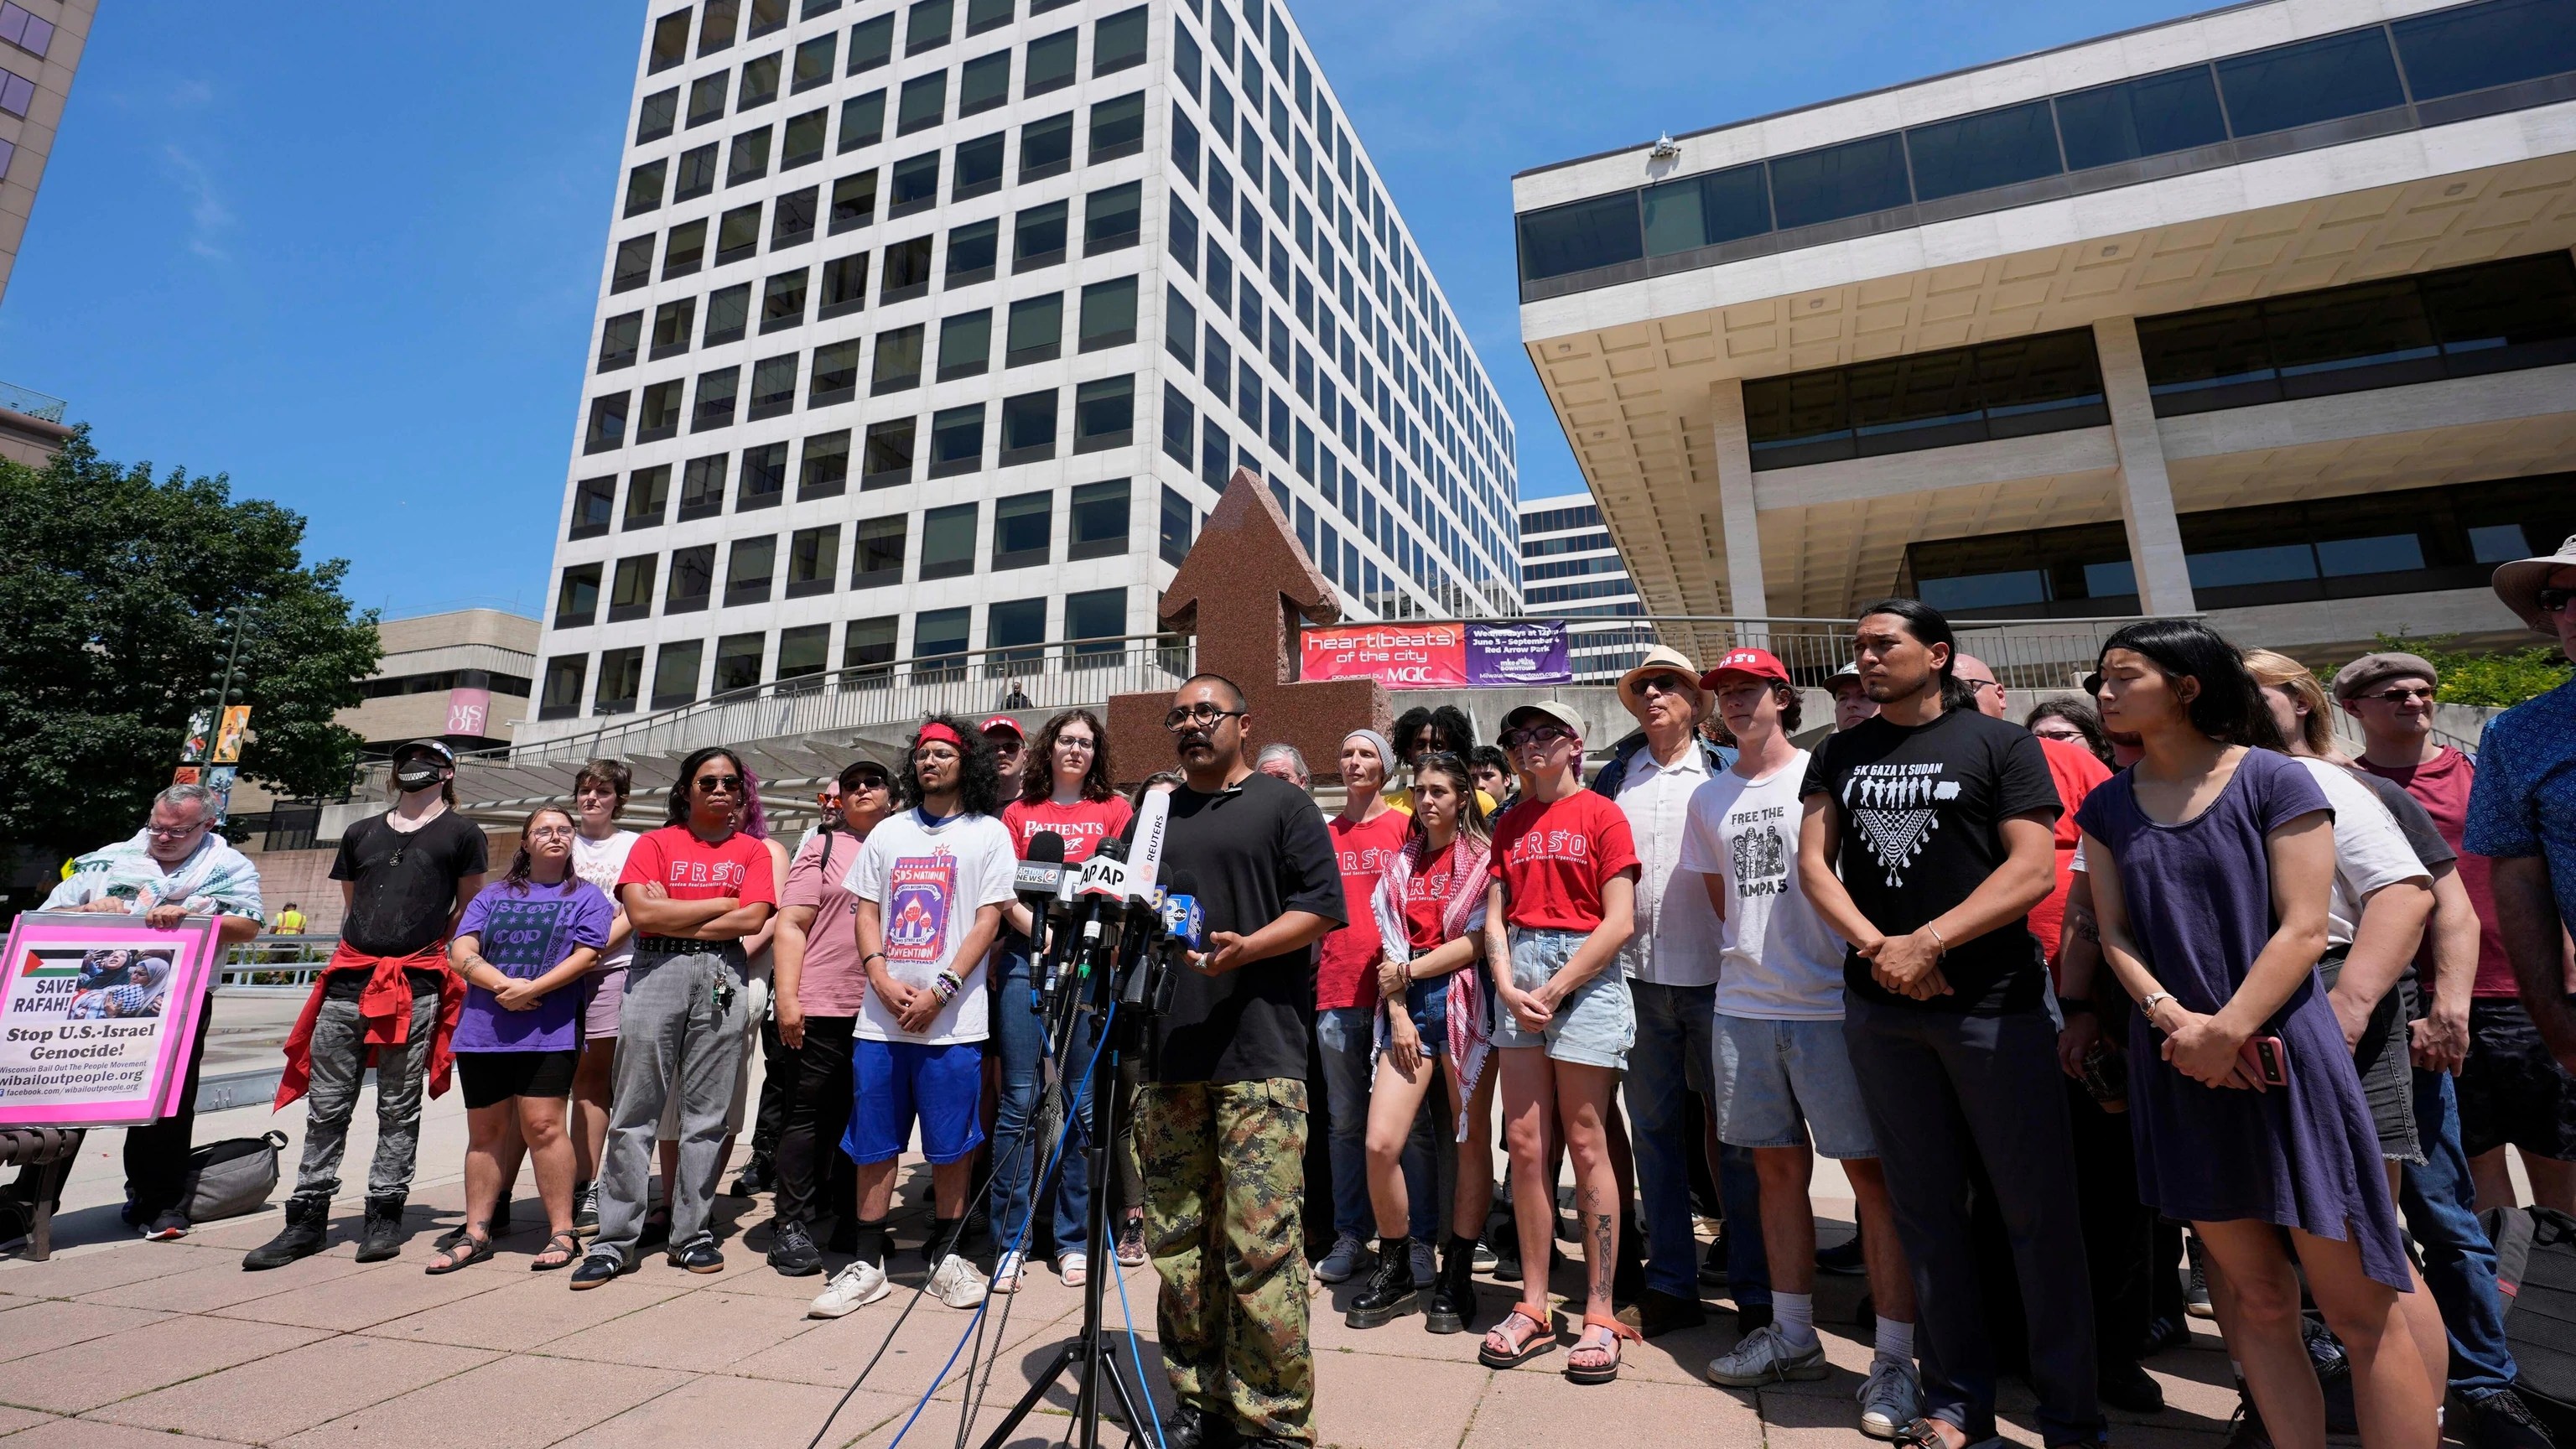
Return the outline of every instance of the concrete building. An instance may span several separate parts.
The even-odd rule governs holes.
[[[1513,612],[1515,474],[1511,422],[1288,11],[1263,0],[713,0],[662,2],[644,17],[629,135],[600,284],[596,341],[575,434],[531,741],[600,730],[602,721],[849,671],[962,672],[969,656],[1060,660],[1059,641],[1149,634],[1154,598],[1238,462],[1264,474],[1356,618]]]
[[[5,296],[95,11],[95,0],[0,0],[0,300]],[[0,382],[0,456],[41,468],[70,436],[63,400]]]
[[[1524,501],[1519,514],[1521,576],[1525,609],[1531,616],[1569,619],[1569,661],[1579,681],[1613,677],[1634,666],[1657,640],[1648,627],[1599,622],[1641,616],[1646,610],[1598,507],[1587,494]]]
[[[2066,617],[2201,611],[2236,638],[2313,651],[2400,629],[2502,640],[2522,635],[2484,586],[2492,562],[2543,550],[2576,524],[2576,0],[2263,0],[2174,22],[1528,172],[1515,179],[1524,341],[1650,613],[1844,617],[1874,596],[1907,591],[1969,617]]]

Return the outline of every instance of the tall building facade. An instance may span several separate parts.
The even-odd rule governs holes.
[[[0,298],[5,294],[96,9],[95,0],[0,0]]]
[[[1597,505],[1586,494],[1524,501],[1519,514],[1521,574],[1525,607],[1531,615],[1569,620],[1569,661],[1578,679],[1590,680],[1617,675],[1634,666],[1656,639],[1647,628],[1605,622],[1642,616],[1645,607]]]
[[[1990,619],[2200,612],[2238,638],[2321,652],[2395,630],[2507,640],[2523,632],[2483,586],[2492,562],[2545,550],[2576,522],[2576,0],[2261,0],[2204,15],[1537,170],[1515,178],[1524,342],[1651,613],[1837,617],[1892,591]]]
[[[1263,474],[1354,618],[1514,611],[1514,434],[1495,392],[1288,12],[1263,0],[656,0],[647,13],[542,641],[536,724],[670,708],[721,693],[843,669],[951,668],[967,654],[1151,633],[1156,596],[1237,465]]]

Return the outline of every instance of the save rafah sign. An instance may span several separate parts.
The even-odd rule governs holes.
[[[1307,629],[1302,633],[1301,674],[1305,680],[1374,679],[1389,689],[1455,688],[1569,683],[1571,679],[1565,622],[1558,620],[1522,620],[1507,622],[1447,622],[1416,624],[1361,624]]]

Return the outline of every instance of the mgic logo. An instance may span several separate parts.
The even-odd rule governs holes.
[[[1415,665],[1396,668],[1388,672],[1394,682],[1425,683],[1434,682],[1431,670],[1426,666]]]

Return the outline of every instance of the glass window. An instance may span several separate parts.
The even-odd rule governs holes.
[[[2481,4],[2460,5],[2395,21],[2391,27],[2404,66],[2407,85],[2418,102],[2576,70],[2576,0],[2489,0]]]
[[[947,73],[942,70],[915,77],[905,82],[901,90],[898,108],[897,135],[909,134],[941,124],[945,118]]]
[[[827,319],[859,310],[863,307],[869,269],[869,255],[863,252],[829,261],[823,266],[818,317]]]
[[[832,192],[828,231],[833,235],[872,224],[876,214],[878,191],[878,172],[873,169],[836,180]]]
[[[541,719],[577,717],[588,660],[586,654],[551,657],[546,664],[539,709]]]
[[[1085,255],[1091,255],[1136,244],[1141,229],[1141,183],[1131,182],[1090,193],[1085,199]]]
[[[663,280],[669,280],[693,273],[699,269],[703,261],[708,222],[701,219],[673,227],[669,234],[664,253]]]
[[[921,611],[915,621],[913,670],[916,678],[961,678],[963,657],[968,647],[971,610],[961,607]]]
[[[697,611],[707,607],[712,597],[715,545],[709,544],[674,550],[664,606],[665,614]]]
[[[702,57],[729,47],[734,41],[739,26],[740,0],[707,0],[701,18],[697,54]]]
[[[1140,92],[1096,103],[1091,107],[1087,156],[1092,164],[1142,152],[1143,146],[1144,120],[1144,96]]]
[[[1078,55],[1079,33],[1078,29],[1069,29],[1029,41],[1023,72],[1023,99],[1071,86],[1076,79]]]
[[[1015,0],[969,0],[966,21],[966,34],[972,36],[1006,25],[1014,18]]]
[[[1079,385],[1075,406],[1075,453],[1126,446],[1132,439],[1134,403],[1134,378],[1130,376],[1096,380]]]
[[[800,92],[829,82],[834,72],[838,38],[837,33],[827,32],[799,44],[794,54],[791,84],[793,91]]]
[[[1917,200],[1927,201],[1974,192],[2058,174],[2062,169],[2049,101],[2043,100],[1913,128],[1904,133]]]
[[[2515,561],[2534,552],[2520,524],[2471,526],[2466,530],[2473,558],[2480,563],[2497,563]]]
[[[616,479],[612,476],[579,481],[574,490],[568,538],[577,539],[601,535],[607,532],[613,507]]]
[[[634,140],[639,145],[668,137],[675,128],[679,91],[676,87],[647,96],[639,107],[637,127]]]
[[[657,526],[662,523],[667,509],[671,470],[668,464],[636,470],[629,478],[625,512],[620,525],[622,529],[637,529]]]
[[[2194,590],[2311,579],[2317,576],[2313,547],[2306,543],[2255,546],[2188,554],[2186,560],[2189,579]]]
[[[934,151],[897,162],[890,170],[888,217],[897,217],[926,210],[936,203],[942,154]]]
[[[961,143],[957,148],[955,167],[952,183],[952,201],[961,201],[998,191],[1003,183],[1005,160],[1005,134],[995,134]]]
[[[799,268],[794,271],[771,276],[764,284],[761,332],[766,333],[800,326],[805,317],[809,269]]]
[[[658,208],[662,203],[667,163],[657,160],[637,166],[630,171],[623,214],[630,217]]]
[[[1815,224],[1904,206],[1910,202],[1902,137],[1893,134],[1863,139],[1771,161],[1770,178],[1778,223],[1783,229]]]
[[[2405,100],[2385,31],[2375,27],[2221,59],[2215,65],[2232,132],[2239,137],[2259,135],[2326,120],[2404,106]]]
[[[1165,343],[1167,352],[1187,368],[1194,368],[1197,361],[1195,346],[1198,326],[1196,310],[1176,286],[1167,285],[1165,312]]]
[[[991,567],[996,570],[1046,564],[1051,550],[1052,493],[1040,491],[1001,498],[997,501]]]
[[[844,687],[881,685],[890,674],[897,647],[897,616],[852,620],[844,631],[843,669],[851,674]]]
[[[818,348],[813,361],[807,406],[813,408],[850,401],[855,395],[862,343],[855,338]]]
[[[1015,217],[1014,271],[1026,271],[1056,264],[1065,258],[1069,208],[1067,201],[1059,201],[1019,211]]]
[[[904,514],[860,521],[855,527],[851,585],[854,589],[901,583],[904,569],[908,521]]]
[[[652,604],[658,556],[648,554],[619,560],[614,574],[610,593],[608,618],[611,623],[649,616]]]
[[[1020,181],[1027,182],[1065,173],[1070,170],[1074,131],[1074,116],[1068,113],[1028,123],[1022,130],[1020,169]]]
[[[1058,391],[1049,389],[1006,398],[1002,404],[1001,466],[1009,466],[1054,457],[1056,449]]]
[[[728,555],[724,603],[729,605],[766,602],[770,597],[776,557],[776,537],[772,535],[734,541]]]
[[[1521,215],[1518,220],[1519,241],[1524,275],[1535,280],[1637,260],[1644,255],[1636,194],[1623,192]]]
[[[822,160],[826,150],[829,115],[828,110],[819,108],[791,118],[783,128],[781,172]]]
[[[879,299],[882,306],[925,295],[932,279],[933,237],[925,235],[886,247],[883,257]]]
[[[802,244],[813,238],[820,188],[806,188],[779,196],[773,209],[769,246],[773,251]]]
[[[878,340],[871,387],[872,394],[884,394],[917,386],[920,379],[925,328],[920,323],[881,334]]]
[[[603,325],[596,370],[602,372],[632,366],[637,360],[641,337],[643,313],[635,312],[609,318]]]
[[[699,374],[696,385],[696,403],[691,426],[692,431],[705,431],[730,426],[735,420],[741,371],[739,367],[726,367]]]
[[[745,35],[747,39],[759,38],[784,28],[788,22],[788,0],[752,0],[749,25]]]
[[[804,688],[819,687],[819,678],[828,668],[830,624],[815,624],[782,629],[779,638],[779,653],[776,678],[783,685],[792,680],[814,680]],[[826,592],[832,581],[828,573],[822,581]],[[795,587],[791,582],[790,595],[795,594]],[[837,538],[837,529],[828,531]]]
[[[1158,556],[1166,563],[1177,567],[1186,556],[1192,541],[1193,509],[1184,496],[1167,484],[1161,487],[1158,532]]]
[[[2045,603],[2050,599],[2044,570],[2019,570],[1923,580],[1920,585],[1922,601],[1942,610],[1989,608]]]
[[[735,503],[736,512],[751,511],[777,505],[783,500],[787,478],[788,449],[784,441],[747,448],[743,453]]]
[[[1092,72],[1095,76],[1142,64],[1147,56],[1147,7],[1139,6],[1100,18],[1094,25],[1094,56]]]
[[[730,470],[730,458],[725,453],[688,460],[684,468],[678,516],[683,522],[720,513],[723,507]]]
[[[938,376],[941,381],[982,374],[989,368],[992,324],[991,309],[979,309],[944,319],[941,324],[938,360]]]
[[[694,128],[721,118],[726,112],[730,75],[726,72],[720,71],[695,79],[690,88],[687,121],[689,127]]]
[[[981,466],[984,432],[985,404],[977,403],[942,410],[933,415],[929,477],[940,478],[974,471]]]
[[[792,412],[794,408],[800,358],[793,353],[782,356],[764,359],[754,365],[748,419],[755,421]]]
[[[837,151],[843,152],[878,143],[883,137],[886,92],[881,89],[845,99],[841,106]]]
[[[1202,52],[1197,40],[1186,28],[1176,23],[1173,29],[1173,71],[1180,84],[1195,98],[1202,94]]]
[[[1129,532],[1130,494],[1129,480],[1123,478],[1077,485],[1073,488],[1068,517],[1068,560],[1119,555],[1127,551]]]
[[[757,130],[738,134],[732,138],[728,159],[726,185],[730,187],[760,179],[768,174],[771,155],[772,130],[764,127]]]
[[[800,530],[792,535],[785,597],[792,598],[830,592],[837,583],[840,527],[836,524]],[[822,653],[817,650],[813,672],[820,672]]]
[[[570,566],[563,570],[560,579],[554,621],[556,628],[585,626],[593,622],[597,607],[603,565],[595,562]]]
[[[1137,304],[1137,278],[1129,277],[1089,284],[1082,288],[1078,351],[1086,352],[1133,342],[1136,334]]]
[[[721,267],[751,257],[758,252],[761,232],[761,204],[755,203],[747,206],[735,208],[723,214],[718,223],[716,264]]]
[[[2205,66],[2195,66],[2057,97],[2055,103],[2068,167],[2075,171],[2215,144],[2228,138],[2212,72]]]
[[[952,37],[954,26],[954,0],[914,0],[907,17],[905,51],[907,55],[914,55],[947,44]]]
[[[1006,365],[1014,367],[1053,359],[1059,355],[1063,326],[1063,298],[1060,293],[1023,299],[1012,304],[1008,322]]]
[[[686,59],[691,11],[685,7],[659,17],[654,24],[649,52],[648,72],[657,72],[681,63]]]
[[[711,694],[718,697],[731,692],[755,689],[760,682],[765,649],[765,634],[749,633],[722,637],[718,639]]]
[[[987,665],[993,672],[1003,674],[1032,672],[1045,650],[1036,646],[1044,644],[1047,600],[1042,597],[994,603],[988,606],[986,632]]]
[[[854,25],[851,30],[846,74],[855,75],[889,63],[892,53],[894,15],[888,13]]]
[[[892,486],[910,481],[914,462],[916,431],[916,420],[909,418],[873,422],[866,430],[861,486],[863,490]]]
[[[704,642],[699,640],[662,643],[656,651],[651,707],[657,710],[677,707],[695,702],[704,665]]]
[[[803,442],[799,467],[797,495],[800,501],[840,495],[845,491],[848,472],[851,435],[849,430],[843,429],[808,437]]]
[[[1000,221],[988,219],[953,229],[949,234],[946,282],[951,289],[989,280],[995,275]]]
[[[1189,398],[1174,382],[1166,381],[1163,395],[1161,435],[1164,453],[1186,467],[1192,462],[1192,447],[1196,426],[1195,408]]]
[[[1179,263],[1184,272],[1195,277],[1199,271],[1200,231],[1195,215],[1177,197],[1167,198],[1167,254]]]
[[[782,56],[778,53],[772,53],[745,63],[741,71],[735,110],[739,112],[770,103],[777,98],[781,74]]]
[[[924,581],[973,573],[979,504],[973,501],[926,510],[923,520],[920,578]]]
[[[594,713],[601,716],[634,712],[642,684],[645,652],[641,646],[604,651],[601,657],[601,668],[594,700]]]
[[[2417,570],[2426,566],[2420,536],[2412,532],[2320,541],[2316,544],[2320,573],[2327,578]]]
[[[1066,595],[1064,637],[1069,640],[1100,640],[1104,643],[1075,649],[1076,655],[1116,654],[1127,629],[1126,589],[1114,588]]]
[[[959,90],[959,113],[961,117],[1000,107],[1009,100],[1012,53],[1007,49],[969,61],[961,68]]]
[[[672,200],[676,202],[691,200],[710,194],[714,191],[719,165],[719,146],[712,142],[685,152],[680,156],[677,182]]]
[[[1769,231],[1769,199],[1762,166],[1756,164],[1643,189],[1641,195],[1646,255],[1665,255]]]
[[[2453,375],[2576,360],[2576,259],[2561,251],[2426,275],[2417,281],[2445,354],[2447,370]]]

